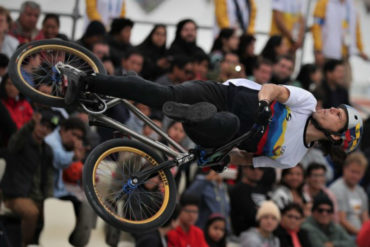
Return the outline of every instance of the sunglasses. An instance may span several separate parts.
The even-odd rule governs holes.
[[[332,214],[333,213],[333,209],[327,209],[319,208],[318,207],[317,212],[321,214],[325,212],[328,214]]]
[[[302,219],[302,217],[301,216],[297,216],[288,214],[285,216],[290,219],[294,219],[297,220],[297,221]]]

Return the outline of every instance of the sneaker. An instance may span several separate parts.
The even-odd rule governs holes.
[[[206,102],[200,102],[192,105],[179,103],[171,101],[168,101],[163,105],[162,110],[165,115],[175,120],[192,123],[202,122],[203,121],[212,118],[217,111],[217,108],[213,104]]]
[[[77,101],[77,99],[82,88],[82,83],[79,78],[86,76],[86,73],[77,69],[76,69],[71,66],[64,66],[58,69],[61,71],[62,80],[63,84],[66,88],[64,98],[66,105],[70,105]]]

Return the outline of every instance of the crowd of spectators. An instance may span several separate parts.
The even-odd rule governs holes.
[[[212,80],[221,83],[231,78],[247,78],[260,84],[271,83],[297,86],[312,92],[318,101],[317,109],[335,107],[341,104],[351,104],[349,93],[351,82],[349,57],[357,52],[365,59],[358,20],[352,0],[317,1],[314,13],[315,22],[312,28],[315,50],[315,63],[302,65],[297,77],[293,77],[296,51],[302,47],[305,18],[300,1],[280,0],[272,1],[272,19],[270,36],[261,53],[256,55],[254,30],[257,8],[254,0],[215,0],[215,41],[210,51],[205,51],[197,45],[197,23],[189,18],[178,22],[174,41],[167,47],[167,27],[162,24],[155,25],[141,44],[131,44],[131,32],[136,23],[125,17],[126,7],[123,1],[117,1],[114,10],[104,5],[103,1],[86,0],[88,24],[82,37],[74,42],[92,51],[101,61],[109,74],[122,75],[132,71],[146,79],[165,85],[176,85],[188,80]],[[173,171],[180,195],[179,204],[170,220],[155,231],[132,235],[136,246],[225,246],[231,242],[244,246],[290,246],[295,247],[370,246],[369,202],[368,161],[370,157],[368,141],[362,143],[361,149],[347,156],[331,157],[325,145],[316,144],[297,167],[283,170],[272,168],[238,167],[230,164],[227,171],[220,173],[191,165]],[[88,115],[82,112],[42,106],[23,96],[14,85],[7,72],[8,59],[20,45],[34,40],[51,39],[69,40],[65,34],[59,33],[60,23],[58,15],[51,13],[44,14],[41,30],[36,26],[41,13],[41,6],[31,0],[21,5],[18,19],[12,20],[5,6],[0,6],[0,158],[6,161],[6,170],[0,185],[2,205],[19,218],[19,230],[16,235],[8,231],[10,241],[21,241],[23,246],[38,244],[44,223],[43,205],[48,196],[71,201],[75,210],[76,224],[68,240],[74,246],[86,246],[97,218],[86,200],[81,184],[83,161],[94,146],[115,136],[114,131],[101,127],[94,129],[88,126]],[[134,102],[135,106],[149,117],[177,143],[189,150],[195,144],[187,137],[181,123],[164,117],[159,110]],[[107,115],[125,124],[131,129],[160,142],[159,136],[126,108],[123,103],[106,111]],[[40,63],[38,56],[30,57],[31,68],[24,68],[24,76]],[[110,246],[117,246],[119,238],[110,239],[111,231],[121,232],[109,227],[106,240]],[[365,139],[368,135],[369,121],[365,121]],[[0,231],[6,231],[6,224],[0,224]],[[342,16],[347,25],[342,26]],[[343,31],[346,40],[339,34]]]

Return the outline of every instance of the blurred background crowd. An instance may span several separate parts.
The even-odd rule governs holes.
[[[214,0],[214,42],[208,51],[198,45],[198,24],[191,17],[181,20],[177,23],[173,42],[168,43],[168,27],[164,24],[156,24],[141,42],[132,43],[131,34],[136,22],[126,17],[129,10],[124,0],[86,0],[85,25],[83,35],[75,40],[62,32],[59,14],[43,12],[42,5],[32,1],[23,2],[16,17],[12,18],[5,2],[0,2],[0,145],[1,194],[0,246],[17,246],[38,245],[44,224],[43,202],[50,197],[72,202],[76,218],[76,224],[68,240],[72,246],[95,246],[88,241],[96,223],[96,216],[86,201],[81,182],[83,162],[89,152],[98,144],[117,135],[108,128],[88,126],[88,115],[75,109],[48,108],[42,107],[20,94],[7,73],[9,59],[19,46],[34,40],[59,39],[78,43],[92,52],[101,60],[108,74],[122,75],[131,70],[144,78],[165,85],[179,84],[188,80],[213,80],[221,83],[233,78],[247,78],[260,84],[271,83],[297,86],[311,91],[318,101],[317,109],[335,107],[343,103],[351,105],[350,91],[353,79],[350,58],[356,56],[368,61],[362,37],[360,18],[354,0],[315,0],[312,26],[307,27],[307,12],[303,0],[271,0],[271,22],[267,40],[260,52],[256,53],[256,16],[259,10],[255,0]],[[179,195],[179,205],[171,219],[163,226],[151,233],[129,234],[110,226],[106,227],[106,245],[117,246],[123,241],[132,246],[292,246],[297,247],[370,246],[369,196],[370,190],[370,172],[367,165],[370,157],[369,129],[366,110],[364,112],[365,120],[364,135],[360,150],[348,155],[328,156],[324,147],[315,146],[295,168],[281,170],[270,168],[238,167],[232,164],[222,173],[200,168],[193,164],[174,171]],[[186,135],[181,123],[164,117],[160,111],[139,103],[133,103],[179,144],[188,150],[195,145]],[[125,105],[121,104],[108,110],[107,115],[123,123],[139,133],[159,141],[159,136],[128,110]],[[312,32],[314,63],[301,64],[300,54],[307,32]],[[24,77],[40,64],[40,58],[34,55],[24,69]]]

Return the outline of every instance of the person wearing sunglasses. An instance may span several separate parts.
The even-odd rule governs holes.
[[[285,206],[281,211],[282,218],[280,224],[276,230],[274,231],[274,235],[278,237],[280,241],[280,246],[289,247],[311,247],[311,243],[307,231],[303,229],[301,229],[301,225],[304,219],[304,212],[302,207],[297,203],[290,203]]]
[[[319,195],[314,198],[312,210],[312,215],[308,217],[302,225],[302,229],[308,231],[310,241],[312,247],[345,247],[356,246],[352,237],[338,224],[333,221],[333,215],[334,209],[333,202],[325,195]]]

